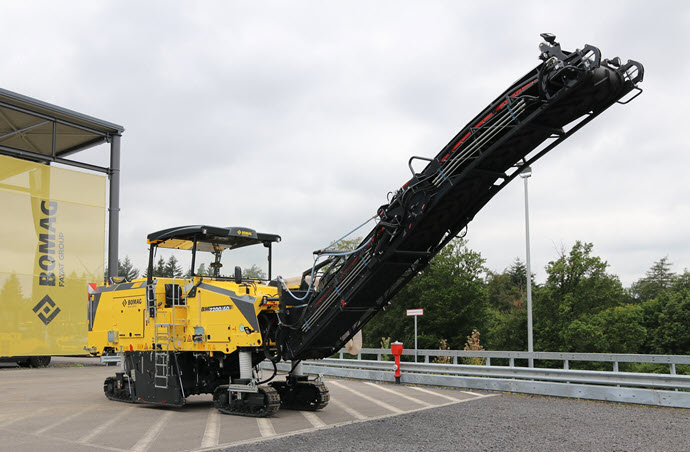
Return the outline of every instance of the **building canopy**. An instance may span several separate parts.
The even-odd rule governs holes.
[[[0,88],[0,153],[37,161],[51,161],[107,173],[108,169],[75,161],[66,157],[91,147],[112,141],[112,137],[122,135],[124,127],[6,90]]]

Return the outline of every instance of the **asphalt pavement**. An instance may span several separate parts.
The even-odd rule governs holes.
[[[422,388],[360,381],[325,379],[331,397],[328,407],[317,412],[280,410],[271,418],[256,418],[222,415],[214,408],[210,394],[189,397],[184,408],[170,408],[110,401],[103,395],[103,381],[119,368],[98,365],[98,360],[63,358],[55,359],[50,368],[24,369],[11,364],[0,369],[0,450],[24,451],[49,450],[53,452],[104,451],[168,452],[179,451],[213,450],[238,444],[250,444],[266,438],[275,438],[324,429],[337,430],[337,426],[366,422],[421,410],[429,410],[455,403],[481,403],[492,395],[471,391],[461,391],[445,388]]]
[[[282,451],[299,452],[313,451],[326,452],[369,451],[373,452],[442,451],[690,451],[690,410],[535,396],[504,394],[496,397],[485,398],[479,403],[462,403],[380,419],[224,449],[229,452],[251,451],[256,452]]]
[[[387,451],[690,451],[690,410],[510,394],[494,394],[445,388],[408,386],[329,378],[325,379],[331,394],[331,403],[323,410],[312,412],[281,410],[272,418],[260,419],[220,415],[214,408],[209,395],[191,397],[185,408],[164,409],[143,405],[130,405],[107,400],[102,394],[102,380],[118,368],[100,366],[98,360],[86,358],[56,358],[48,369],[22,369],[13,364],[0,364],[0,450],[27,451],[41,450],[64,451],[182,451],[205,450],[274,452],[281,451]]]

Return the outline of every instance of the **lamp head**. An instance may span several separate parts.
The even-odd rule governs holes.
[[[531,167],[530,166],[526,166],[520,173],[520,177],[524,179],[527,178],[531,177],[532,173]]]

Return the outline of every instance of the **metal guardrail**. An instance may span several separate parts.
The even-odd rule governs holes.
[[[623,362],[669,364],[672,374],[677,364],[690,364],[690,355],[660,355],[638,354],[610,354],[588,353],[556,352],[495,351],[438,350],[425,350],[417,350],[417,355],[423,357],[427,364],[430,357],[450,357],[454,358],[453,364],[457,364],[457,358],[487,358],[486,365],[490,365],[491,358],[502,359],[524,359],[564,361],[564,368],[568,368],[568,361],[605,362],[619,363]],[[363,348],[359,356],[366,355],[376,355],[379,361],[383,355],[390,355],[390,350],[386,349]],[[403,350],[403,356],[415,356],[414,350]],[[343,349],[339,353],[341,360],[347,352]]]
[[[120,364],[122,357],[119,355],[103,355],[99,357],[102,364],[110,364],[114,365],[116,364]]]
[[[680,355],[652,355],[534,352],[431,350],[418,350],[418,356],[424,356],[424,363],[401,362],[402,382],[411,384],[444,386],[556,396],[673,407],[690,408],[690,375],[676,375],[676,365],[690,364],[690,356]],[[383,356],[391,354],[388,349],[363,349],[357,359],[343,359],[346,353],[343,349],[339,359],[333,358],[303,362],[306,373],[379,381],[394,381],[394,362],[382,360]],[[669,365],[669,374],[623,372],[619,371],[618,363],[653,363]],[[612,371],[573,370],[569,368],[571,361],[601,362],[612,363]],[[548,368],[515,366],[515,359],[531,361],[536,360],[563,361],[563,368]],[[482,358],[486,362],[481,365],[458,364],[458,358]],[[429,363],[431,357],[453,357],[453,364]],[[491,365],[491,358],[508,360],[509,366]],[[280,363],[279,370],[290,371],[290,363]],[[406,350],[402,355],[415,356],[414,351]],[[364,360],[362,356],[377,356],[376,360]]]

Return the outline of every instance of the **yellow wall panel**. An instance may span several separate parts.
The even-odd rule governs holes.
[[[83,354],[87,341],[86,299],[88,282],[102,282],[104,270],[106,177],[0,156],[0,207],[4,213],[0,226],[0,356],[63,354]]]

